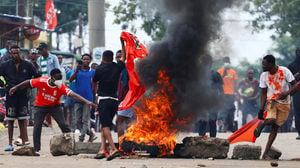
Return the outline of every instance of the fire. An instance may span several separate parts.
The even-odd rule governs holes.
[[[120,138],[119,142],[121,148],[123,140],[132,141],[138,144],[149,146],[157,146],[159,151],[157,156],[163,156],[172,152],[176,145],[176,137],[177,130],[173,126],[178,120],[174,114],[172,110],[171,106],[174,102],[175,98],[173,86],[169,82],[170,78],[166,74],[166,70],[159,70],[158,75],[157,85],[160,87],[157,91],[147,96],[144,96],[141,100],[141,106],[135,108],[135,113],[137,117],[137,123],[132,124],[124,136]]]

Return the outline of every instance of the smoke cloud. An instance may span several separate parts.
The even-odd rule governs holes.
[[[167,34],[161,41],[154,44],[151,47],[148,58],[138,62],[138,74],[143,84],[151,91],[155,91],[157,86],[156,84],[158,71],[162,69],[166,69],[172,85],[175,89],[175,102],[171,107],[176,116],[181,119],[185,118],[189,118],[194,121],[201,116],[205,117],[207,112],[211,109],[220,105],[222,101],[217,95],[213,95],[210,89],[210,78],[212,59],[209,52],[209,46],[212,41],[216,39],[221,26],[221,19],[220,15],[223,10],[233,5],[233,0],[162,0],[159,6],[155,6],[158,3],[154,0],[147,3],[152,3],[162,15],[163,19],[168,20],[167,30]]]

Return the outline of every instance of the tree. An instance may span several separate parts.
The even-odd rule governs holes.
[[[76,28],[78,16],[79,13],[81,13],[86,16],[87,16],[87,4],[87,0],[54,0],[54,5],[57,11],[57,16],[58,22],[57,29],[60,28],[61,33],[74,32]],[[45,5],[46,1],[34,0],[34,15],[39,17],[42,21],[45,21]],[[85,17],[83,18],[85,26],[87,23],[87,17]]]
[[[140,0],[120,0],[119,4],[113,8],[113,10],[116,16],[114,23],[118,24],[122,24],[122,28],[126,30],[126,29],[130,28],[132,32],[136,32],[137,31],[137,27],[133,24],[129,26],[128,23],[140,19],[143,21],[142,26],[141,28],[150,36],[151,36],[154,41],[159,40],[165,35],[166,31],[166,21],[164,21],[161,17],[160,13],[158,13],[156,9],[151,6],[150,5],[150,4],[145,1],[144,0],[142,4]],[[144,9],[149,9],[147,10],[142,10]]]
[[[274,41],[277,46],[271,50],[277,52],[283,57],[280,59],[281,63],[286,64],[294,59],[294,53],[296,46],[300,46],[300,28],[299,30],[300,23],[300,0],[250,0],[245,7],[246,10],[256,18],[252,22],[252,26],[256,32],[264,29],[275,30],[275,33],[271,37]]]

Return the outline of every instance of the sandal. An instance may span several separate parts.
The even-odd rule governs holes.
[[[104,154],[99,154],[97,153],[94,157],[94,159],[101,159],[105,158],[105,154],[103,153]]]
[[[114,160],[112,159],[116,159],[115,158],[120,156],[120,153],[118,151],[113,154],[108,156],[106,160],[109,161]]]
[[[95,134],[94,134],[90,136],[88,142],[92,143],[92,142],[98,138]]]

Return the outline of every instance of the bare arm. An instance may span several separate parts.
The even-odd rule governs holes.
[[[261,91],[261,95],[260,106],[260,110],[264,110],[265,104],[266,104],[267,96],[267,88],[262,88]]]
[[[87,100],[79,95],[72,91],[71,92],[69,95],[70,97],[74,98],[74,99],[84,103],[95,108],[97,108],[97,105]]]
[[[98,82],[96,82],[92,81],[92,83],[94,87],[95,98],[94,103],[99,103],[97,102],[98,98],[98,94],[97,96],[98,90]]]
[[[121,38],[120,37],[122,49],[121,55],[121,59],[119,59],[123,62],[125,62],[126,58],[126,54],[124,40]]]
[[[9,94],[10,96],[13,95],[14,92],[21,87],[29,87],[30,85],[30,80],[25,80],[27,81],[22,81],[24,82],[20,83],[9,90]]]
[[[82,66],[79,64],[78,64],[76,69],[74,73],[73,73],[69,79],[69,82],[73,82],[76,78],[79,71],[81,70]]]
[[[279,100],[284,100],[287,96],[291,94],[291,95],[295,93],[297,90],[297,84],[295,80],[291,81],[293,82],[290,82],[291,87],[290,87],[289,91],[281,93],[278,97]]]

